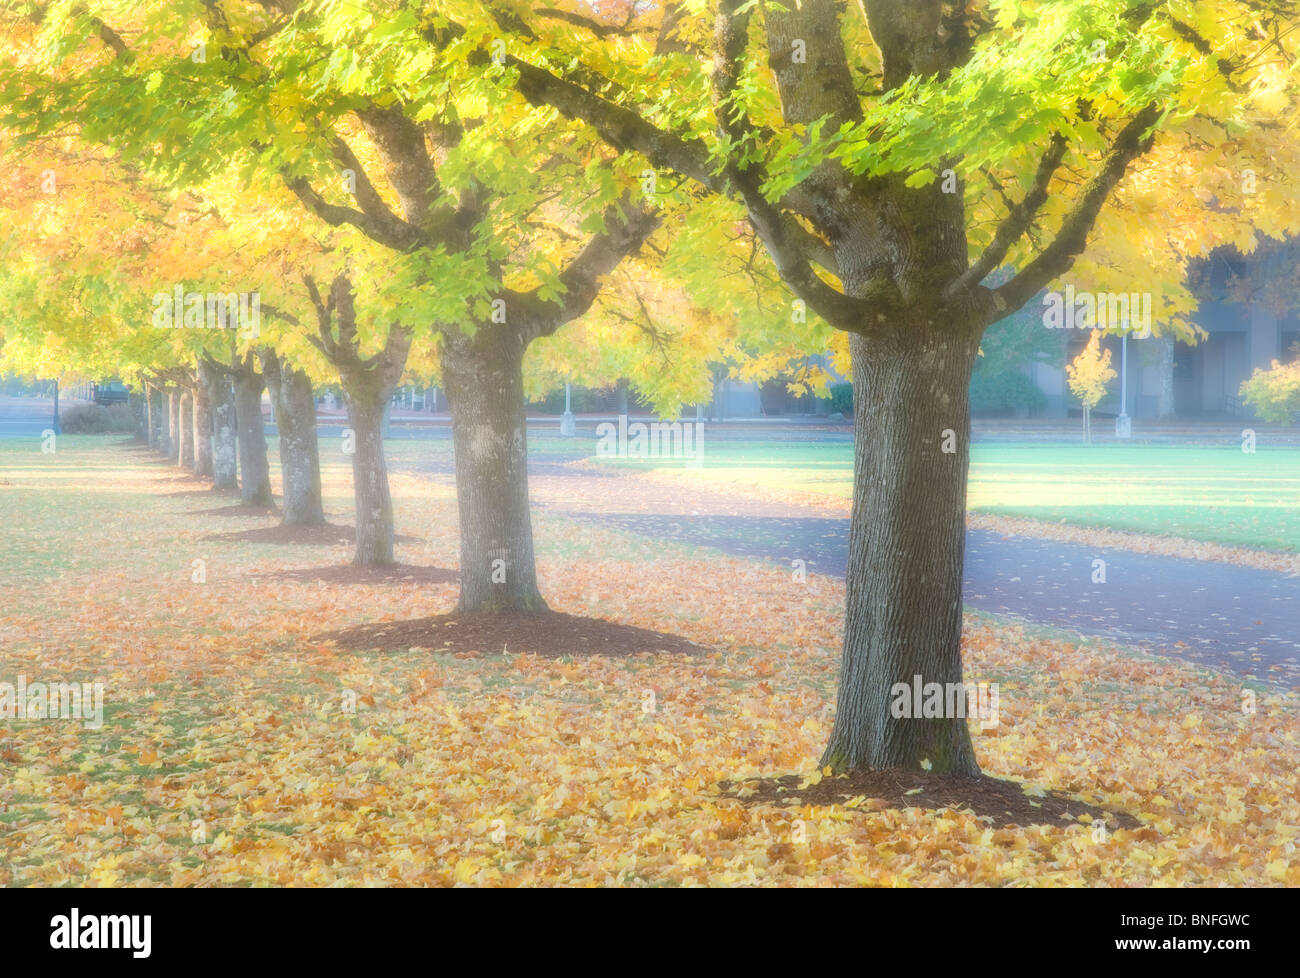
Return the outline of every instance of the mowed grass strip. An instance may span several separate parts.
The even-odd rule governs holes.
[[[1300,449],[1263,446],[1248,454],[1235,444],[1221,447],[1161,445],[977,444],[973,448],[968,498],[970,511],[1290,552],[1300,552]],[[852,446],[846,443],[802,444],[780,441],[753,440],[708,444],[702,462],[677,459],[593,459],[598,462],[675,472],[710,483],[755,485],[778,491],[809,492],[848,499],[852,491]]]

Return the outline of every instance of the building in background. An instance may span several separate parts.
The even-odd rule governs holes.
[[[1207,334],[1197,345],[1181,344],[1168,337],[1128,338],[1127,411],[1135,419],[1220,419],[1250,414],[1237,397],[1241,385],[1257,368],[1267,369],[1275,359],[1285,361],[1297,355],[1293,347],[1300,342],[1300,240],[1265,243],[1247,257],[1230,248],[1219,249],[1190,268],[1188,283],[1200,301],[1192,320]],[[1081,410],[1068,393],[1064,368],[1085,345],[1087,336],[1079,331],[1058,330],[1062,349],[1055,362],[1027,363],[1023,368],[1046,399],[1036,416],[1061,418]],[[1111,394],[1097,407],[1101,413],[1118,413],[1120,396],[1118,379]],[[1120,364],[1121,338],[1108,335],[1105,342],[1117,370]]]

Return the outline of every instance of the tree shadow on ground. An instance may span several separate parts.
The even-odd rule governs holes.
[[[258,504],[248,504],[241,503],[233,505],[210,509],[189,511],[185,515],[206,516],[239,517],[271,517],[280,515],[279,509],[274,506],[266,506]]]
[[[456,582],[459,578],[458,571],[432,566],[421,566],[397,563],[389,565],[369,566],[360,566],[353,564],[324,566],[266,573],[250,572],[250,576],[260,579],[339,585],[369,584],[410,585],[442,584]]]
[[[368,624],[315,636],[316,641],[332,642],[342,649],[353,651],[380,651],[421,649],[468,658],[505,653],[534,654],[547,657],[599,655],[621,657],[645,653],[700,654],[711,651],[675,635],[609,621],[550,611],[531,613],[485,613],[470,615],[449,614],[405,621]]]
[[[205,488],[176,490],[162,493],[163,496],[170,498],[180,498],[184,497],[199,498],[205,497],[215,500],[222,498],[238,497],[240,491],[236,488],[222,489],[209,486]]]
[[[355,528],[351,526],[326,523],[317,524],[283,525],[208,535],[202,539],[206,541],[225,542],[241,542],[269,544],[333,545],[350,544],[355,542]],[[422,542],[417,538],[405,535],[399,535],[394,538],[396,543],[417,543]],[[233,513],[223,514],[217,509],[212,515],[258,515],[253,513],[243,514]],[[264,511],[260,515],[278,515]]]
[[[986,777],[957,777],[912,770],[892,769],[856,772],[827,778],[802,787],[807,779],[794,775],[720,783],[724,797],[734,798],[747,805],[843,805],[855,799],[862,799],[852,807],[865,812],[907,808],[968,810],[978,817],[988,819],[994,827],[1077,824],[1080,815],[1088,815],[1094,822],[1105,821],[1107,830],[1140,828],[1141,823],[1131,815],[1109,811],[1051,790],[1040,796],[1026,794],[1022,783]]]

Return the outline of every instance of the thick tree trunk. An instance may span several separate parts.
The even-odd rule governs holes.
[[[949,683],[961,684],[962,590],[969,432],[969,381],[978,346],[976,331],[925,329],[911,324],[881,337],[851,337],[855,414],[855,477],[848,566],[844,646],[835,723],[822,763],[838,770],[895,768],[922,769],[926,760],[936,773],[978,774],[978,767],[964,717],[894,716],[895,684],[938,683],[947,692]]]
[[[156,445],[155,415],[151,390],[147,385],[143,388],[144,408],[144,413],[146,428],[146,444],[152,447]]]
[[[393,510],[382,437],[384,406],[388,398],[388,392],[376,386],[353,383],[345,387],[345,403],[350,426],[354,436],[352,463],[355,502],[356,542],[353,564],[360,566],[374,566],[394,563],[394,533]]]
[[[193,393],[188,390],[183,390],[180,395],[180,447],[178,464],[184,467],[193,469],[195,457],[195,450],[194,439],[196,427],[194,416],[194,400]]]
[[[222,371],[205,361],[201,361],[199,369],[203,382],[208,389],[211,408],[212,452],[212,475],[215,490],[238,490],[237,465],[237,415],[231,379]]]
[[[323,508],[315,407],[311,382],[304,372],[280,363],[275,354],[269,353],[262,358],[264,376],[271,394],[278,434],[283,486],[282,525],[324,524],[325,520]]]
[[[239,458],[241,500],[244,504],[273,507],[274,503],[269,476],[269,466],[261,403],[264,381],[260,373],[249,369],[236,372],[234,382]]]
[[[196,372],[196,383],[193,393],[193,434],[194,456],[193,465],[194,473],[199,477],[211,479],[213,475],[212,432],[212,392],[201,366]]]
[[[514,331],[481,326],[473,338],[448,335],[443,356],[444,384],[451,412],[460,532],[460,592],[458,611],[464,613],[487,611],[541,611],[547,608],[537,586],[528,494],[525,409],[522,377],[523,343]]]
[[[182,439],[180,425],[180,393],[178,389],[173,388],[167,393],[168,434],[167,457],[174,463],[179,464]]]

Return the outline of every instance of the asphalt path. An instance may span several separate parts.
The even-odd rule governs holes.
[[[1053,540],[970,530],[968,534],[963,598],[969,607],[1110,640],[1191,661],[1284,688],[1300,688],[1300,578],[1253,568],[1086,546]],[[847,562],[848,519],[808,517],[787,518],[716,515],[612,514],[571,510],[569,515],[651,538],[664,538],[791,566],[792,560],[803,559],[809,571],[844,577]]]

